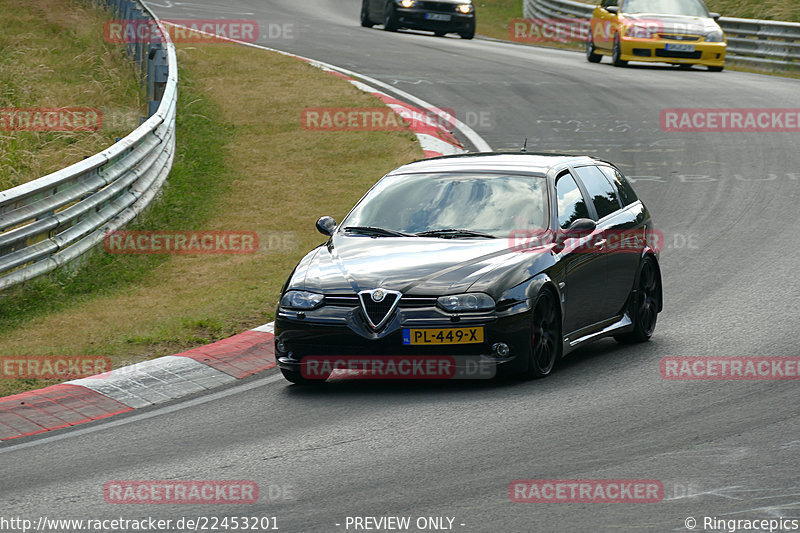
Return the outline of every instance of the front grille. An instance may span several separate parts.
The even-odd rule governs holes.
[[[403,296],[398,304],[398,307],[405,308],[413,308],[434,307],[437,303],[437,297],[425,297]],[[324,305],[328,306],[349,307],[359,307],[359,300],[357,295],[344,295],[326,295],[324,301]],[[368,303],[372,300],[368,298]]]
[[[673,34],[660,34],[659,36],[661,39],[674,41],[687,42],[696,42],[701,40],[703,38],[700,36],[693,35]]]
[[[399,302],[398,306],[404,308],[412,308],[431,307],[435,306],[437,302],[437,298],[433,297],[411,297],[403,296]]]
[[[444,2],[427,1],[417,2],[416,7],[426,10],[442,12],[455,12],[457,4],[453,4]]]
[[[702,55],[701,51],[690,52],[674,51],[670,51],[663,49],[656,49],[655,54],[657,57],[672,58],[695,59],[700,59]]]
[[[633,55],[643,57],[652,57],[652,51],[649,49],[634,48],[633,51]]]
[[[358,307],[358,297],[355,295],[326,295],[324,301],[324,305],[346,307]]]
[[[386,294],[385,298],[382,301],[378,302],[373,301],[370,295],[366,293],[363,293],[359,295],[362,304],[362,308],[373,325],[379,325],[387,316],[394,306],[395,302],[400,295],[394,294]]]

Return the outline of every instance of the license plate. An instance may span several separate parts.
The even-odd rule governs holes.
[[[463,327],[461,328],[427,329],[403,329],[403,345],[425,345],[448,344],[472,344],[484,342],[484,327]]]
[[[685,44],[667,43],[665,47],[666,51],[690,52],[695,52],[695,45],[689,44]]]
[[[447,14],[431,13],[425,13],[425,17],[427,20],[440,21],[451,21],[451,15]]]

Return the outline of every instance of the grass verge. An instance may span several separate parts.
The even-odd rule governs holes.
[[[116,137],[125,136],[137,126],[144,109],[145,95],[122,45],[105,42],[102,38],[103,25],[106,18],[102,12],[95,10],[87,0],[0,0],[0,108],[42,108],[87,107],[99,109],[103,116],[103,128],[94,132],[79,131],[57,132],[10,131],[8,127],[0,128],[0,190],[4,190],[58,170],[100,151],[114,143]]]
[[[710,10],[721,13],[724,16],[731,17],[761,19],[794,22],[800,22],[800,4],[795,0],[704,0]]]
[[[523,17],[523,0],[476,0],[477,33],[483,36],[504,40],[509,40],[509,24],[511,20]]]
[[[279,290],[298,259],[324,239],[315,231],[314,222],[323,213],[340,218],[383,173],[423,155],[414,135],[406,132],[318,132],[301,129],[301,110],[310,107],[377,107],[378,101],[347,83],[302,62],[278,54],[232,45],[179,46],[180,86],[177,158],[161,200],[131,229],[164,230],[232,230],[257,232],[267,247],[252,255],[155,256],[124,256],[99,253],[89,259],[86,266],[74,274],[62,272],[6,293],[0,304],[0,355],[108,355],[116,366],[172,353],[223,338],[272,320]],[[41,387],[49,381],[0,379],[0,395]]]

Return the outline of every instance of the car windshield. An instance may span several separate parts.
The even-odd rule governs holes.
[[[699,17],[708,17],[709,13],[704,4],[699,0],[626,0],[622,10],[625,13],[633,14],[638,13],[645,13],[688,16]]]
[[[398,175],[385,177],[368,192],[341,224],[342,228],[364,227],[384,229],[411,235],[440,230],[452,230],[435,236],[480,237],[451,231],[460,230],[497,237],[507,237],[515,230],[531,231],[546,228],[549,220],[545,178],[541,177],[520,175],[457,173]]]

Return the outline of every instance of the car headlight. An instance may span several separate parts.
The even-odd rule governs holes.
[[[472,4],[461,4],[456,7],[457,11],[463,14],[468,14],[472,12],[474,8]]]
[[[437,301],[439,306],[446,310],[451,312],[462,311],[479,311],[490,310],[495,307],[495,301],[489,295],[481,293],[462,294],[439,297]]]
[[[628,37],[640,39],[649,39],[655,36],[653,32],[650,27],[641,25],[632,25],[627,27],[624,34]]]
[[[723,32],[719,30],[715,30],[706,35],[706,42],[723,42],[724,40],[724,36]]]
[[[409,8],[413,7],[416,3],[416,0],[402,0],[398,3],[404,8]]]
[[[315,308],[321,304],[324,298],[323,295],[306,291],[290,290],[284,294],[280,301],[280,306],[282,307],[296,309],[303,309],[307,310]]]

